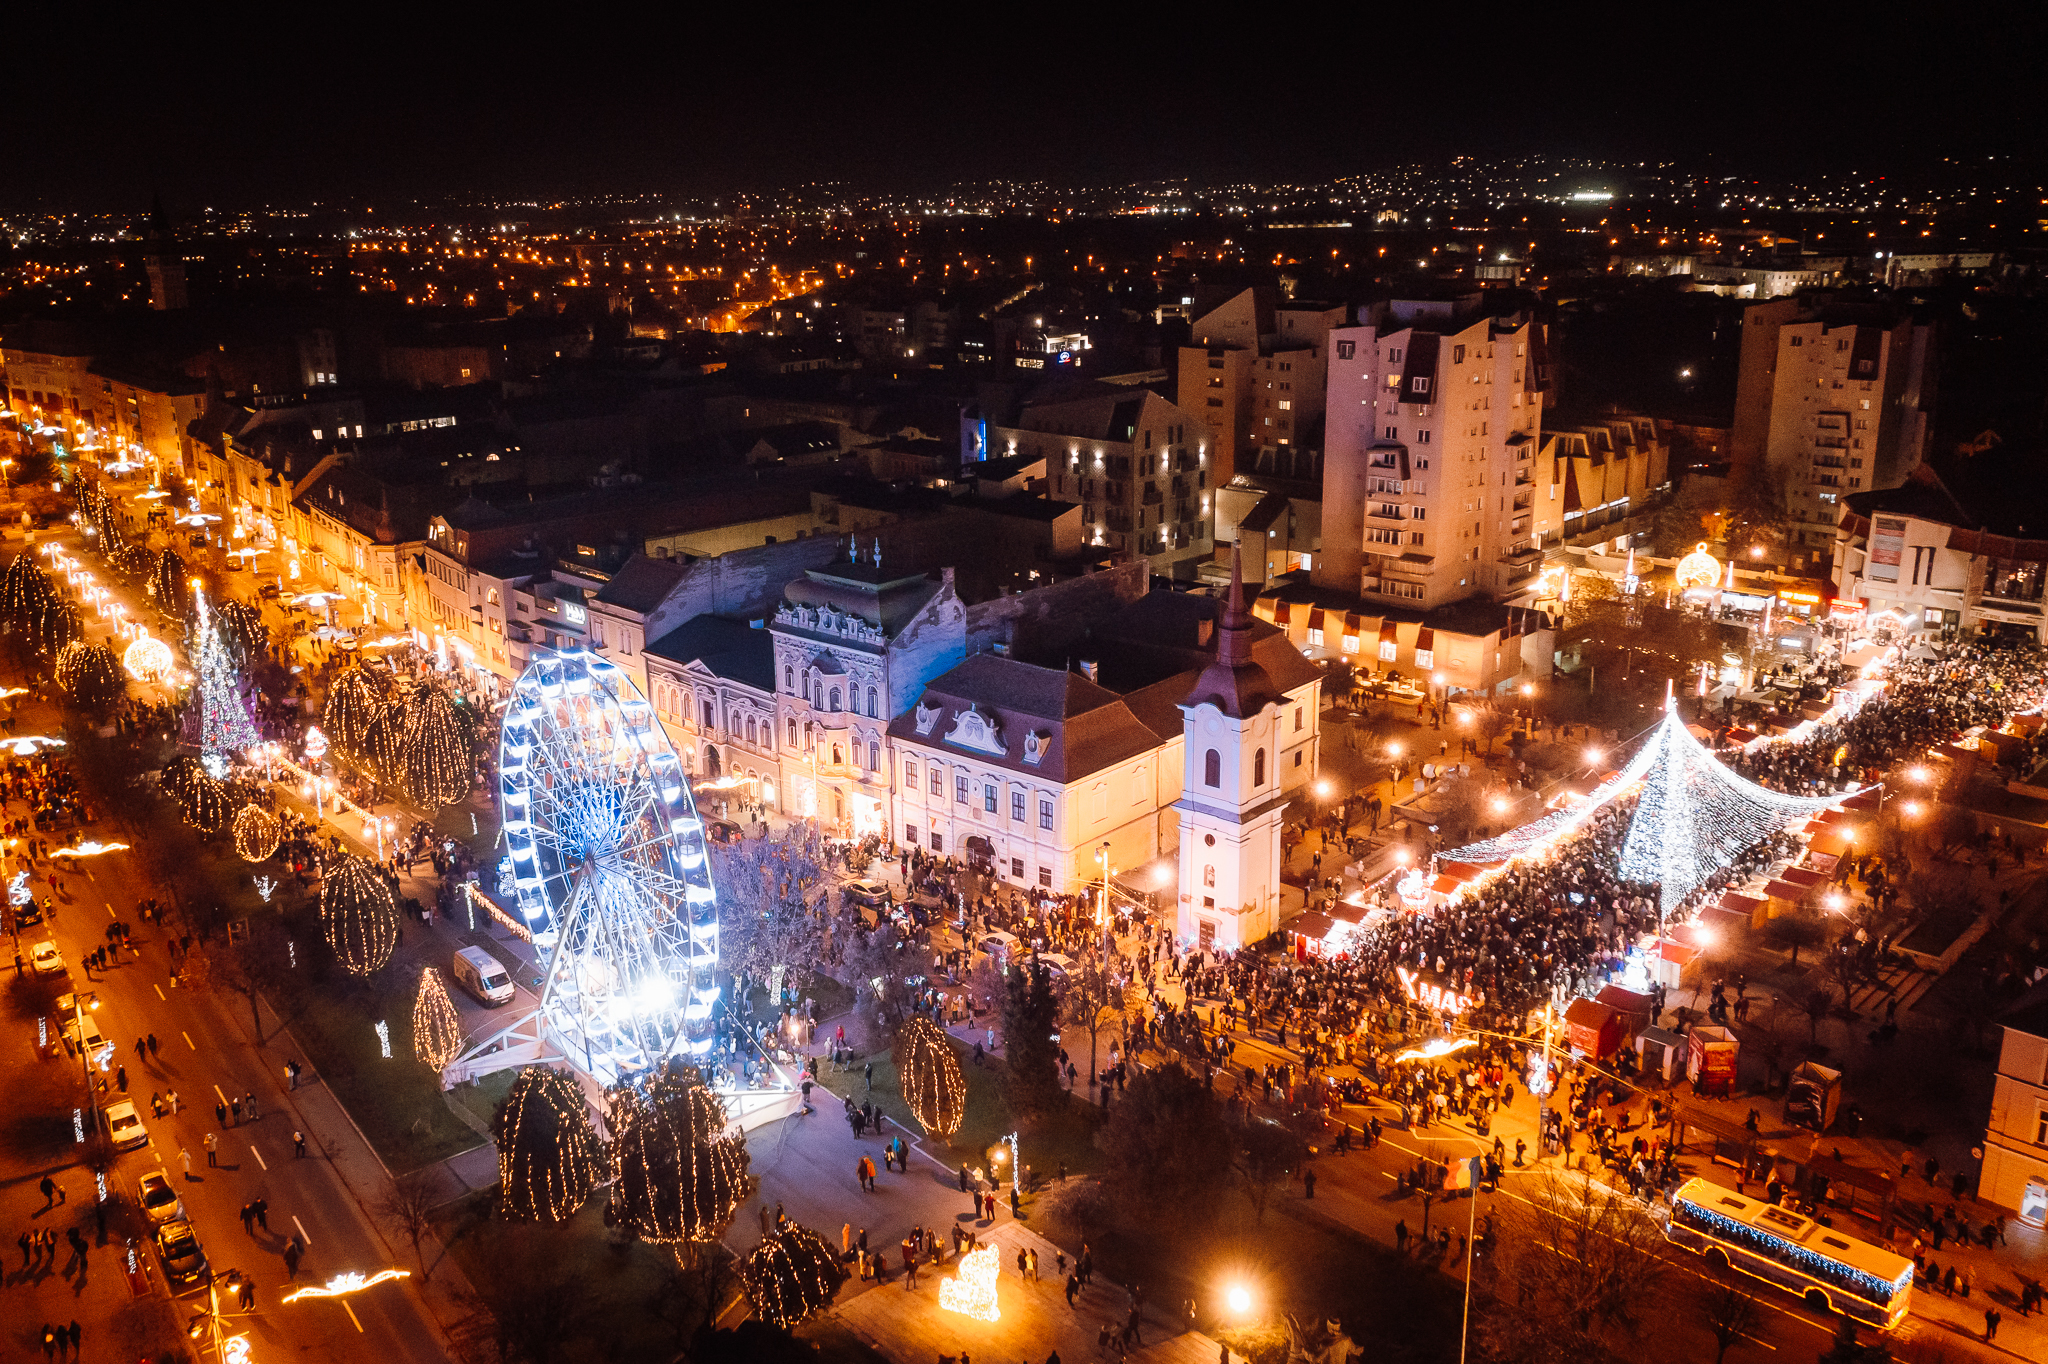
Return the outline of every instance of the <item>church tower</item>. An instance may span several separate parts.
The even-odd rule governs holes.
[[[144,265],[150,286],[151,307],[156,310],[179,310],[188,307],[188,292],[180,250],[158,195],[153,201],[147,231]]]
[[[1231,583],[1220,621],[1215,661],[1205,668],[1184,703],[1184,793],[1178,801],[1180,847],[1178,933],[1199,947],[1233,950],[1270,936],[1279,926],[1282,815],[1287,803],[1280,777],[1283,695],[1267,671],[1251,658],[1253,618],[1245,605],[1239,547],[1233,547]]]

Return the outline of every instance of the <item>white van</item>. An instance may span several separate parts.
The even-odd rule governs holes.
[[[468,992],[485,1005],[493,1007],[510,1002],[515,996],[515,986],[505,967],[488,953],[477,947],[469,947],[457,950],[450,965],[454,977]]]

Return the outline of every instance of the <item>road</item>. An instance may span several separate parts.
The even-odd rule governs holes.
[[[116,852],[76,863],[54,921],[23,933],[23,947],[49,937],[64,953],[72,989],[96,994],[99,1030],[115,1045],[97,1102],[119,1098],[114,1066],[125,1068],[129,1092],[150,1131],[148,1146],[119,1155],[109,1184],[125,1198],[113,1225],[133,1215],[132,1192],[138,1177],[160,1166],[178,1187],[217,1278],[234,1267],[257,1284],[256,1312],[243,1322],[258,1360],[291,1355],[338,1364],[443,1364],[445,1339],[411,1283],[383,1284],[346,1300],[280,1301],[290,1289],[282,1254],[295,1230],[306,1245],[297,1285],[314,1285],[344,1272],[417,1267],[376,1226],[362,1205],[377,1198],[379,1164],[308,1068],[297,1094],[288,1091],[283,1066],[291,1044],[272,1029],[263,1046],[253,1044],[244,997],[177,989],[170,976],[169,930],[146,925],[135,907],[153,892],[134,853]],[[88,976],[82,962],[116,920],[131,925],[133,949],[102,975]],[[214,1105],[252,1094],[262,1117],[223,1127],[216,1121]],[[35,702],[19,712],[19,733],[51,732],[59,719],[48,706]],[[77,835],[133,844],[147,832],[108,820]],[[245,1234],[238,1211],[257,1198],[268,1202],[268,1229]],[[151,1091],[177,1092],[182,1111],[157,1120],[149,1109]],[[206,1300],[197,1290],[175,1305],[178,1322]],[[160,1044],[154,1056],[138,1057],[134,1043],[152,1032]],[[204,1142],[208,1132],[219,1136],[218,1167],[208,1167]],[[61,1054],[36,1065],[77,1067],[78,1058]],[[307,1158],[295,1157],[293,1131],[307,1134]],[[167,1291],[160,1267],[152,1266],[156,1292]],[[11,803],[6,818],[29,813],[22,803]],[[181,1151],[191,1155],[190,1176],[182,1171]]]

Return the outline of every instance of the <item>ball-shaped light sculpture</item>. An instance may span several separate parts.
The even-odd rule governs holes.
[[[321,893],[320,914],[323,935],[343,967],[354,975],[367,976],[388,963],[395,948],[399,928],[394,895],[376,866],[365,857],[345,856],[327,869]]]
[[[896,1048],[902,1093],[913,1114],[928,1134],[948,1140],[958,1131],[965,1117],[966,1085],[958,1060],[943,1029],[929,1018],[916,1015],[902,1028]]]
[[[1699,542],[1693,551],[1680,558],[1674,568],[1675,583],[1680,590],[1711,589],[1719,582],[1723,566],[1709,553],[1705,542]]]
[[[605,1173],[604,1151],[591,1126],[588,1104],[579,1085],[567,1072],[532,1066],[521,1071],[492,1119],[492,1135],[498,1149],[501,1175],[500,1209],[509,1220],[549,1223],[564,1221],[583,1205]]]
[[[237,854],[250,863],[262,863],[275,853],[282,839],[282,824],[272,813],[260,806],[252,803],[244,806],[234,817],[232,832]]]
[[[818,1231],[793,1223],[772,1234],[742,1260],[738,1271],[750,1302],[763,1321],[786,1330],[830,1303],[838,1287],[848,1277],[831,1246]]]
[[[122,663],[129,675],[138,681],[147,683],[160,681],[172,673],[176,665],[175,654],[164,641],[153,636],[141,636],[128,645],[122,656]]]

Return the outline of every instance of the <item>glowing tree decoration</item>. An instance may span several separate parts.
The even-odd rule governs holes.
[[[621,1085],[608,1091],[614,1140],[611,1145],[612,1201],[619,1218],[645,1240],[670,1244],[707,1242],[720,1236],[750,1190],[749,1157],[743,1136],[728,1134],[725,1105],[692,1067],[669,1061],[641,1083]]]
[[[232,808],[232,802],[225,784],[208,772],[199,757],[182,753],[165,764],[160,777],[160,785],[178,804],[184,821],[208,833],[217,832],[227,824]]]
[[[365,977],[388,963],[397,941],[398,921],[393,892],[373,863],[363,857],[345,856],[327,868],[321,895],[320,915],[323,935],[346,971]]]
[[[55,598],[55,590],[48,575],[32,554],[24,552],[11,562],[4,575],[0,575],[0,613],[17,629],[22,629],[31,609]]]
[[[1752,783],[1717,761],[1691,733],[1669,703],[1664,718],[1622,770],[1581,803],[1490,840],[1443,853],[1445,860],[1485,865],[1538,850],[1576,827],[1602,805],[1641,787],[1617,870],[1624,879],[1660,884],[1660,910],[1667,914],[1711,875],[1768,835],[1850,797],[1854,792],[1811,798],[1788,796]]]
[[[232,665],[239,670],[245,670],[268,653],[269,641],[268,630],[257,609],[242,602],[230,600],[221,604],[213,613],[214,623]]]
[[[707,1056],[714,1042],[713,1008],[717,998],[718,920],[702,825],[693,807],[685,774],[646,702],[616,665],[585,650],[538,657],[517,683],[502,725],[499,772],[502,818],[516,907],[548,963],[540,1027],[573,1063],[608,1086],[673,1054]]]
[[[184,616],[194,596],[188,582],[183,560],[174,551],[167,549],[157,558],[149,584],[150,591],[155,596],[159,610],[175,616]]]
[[[144,635],[129,644],[123,654],[122,663],[129,675],[139,681],[147,683],[160,681],[169,676],[176,667],[175,654],[162,639]]]
[[[84,632],[77,606],[53,596],[30,607],[23,631],[32,649],[43,658],[56,658],[68,645],[83,640]]]
[[[415,1054],[421,1062],[438,1073],[461,1052],[463,1038],[459,1017],[449,997],[438,970],[430,966],[422,971],[412,1017]]]
[[[604,1172],[604,1152],[594,1132],[582,1089],[570,1074],[541,1066],[521,1070],[505,1100],[496,1109],[490,1130],[499,1152],[501,1180],[500,1209],[509,1220],[552,1223],[568,1219],[587,1201]]]
[[[458,703],[436,688],[421,688],[410,700],[400,747],[399,786],[415,803],[431,809],[466,798],[474,785],[475,763],[471,728],[458,716]]]
[[[215,775],[224,775],[230,759],[256,746],[261,740],[241,692],[238,674],[225,642],[202,594],[195,591],[197,626],[196,686],[199,711],[199,745],[203,758]]]
[[[281,842],[282,824],[271,812],[253,803],[244,806],[234,817],[232,833],[237,854],[249,863],[260,863],[272,856]]]
[[[336,749],[344,759],[361,766],[368,766],[371,725],[392,706],[395,685],[391,670],[382,664],[366,662],[345,670],[330,685],[323,715],[323,728]]]
[[[89,713],[104,713],[124,697],[127,689],[127,678],[111,649],[101,644],[81,642],[68,643],[58,655],[55,669],[56,681],[72,705]]]
[[[756,1315],[769,1324],[786,1330],[829,1304],[847,1275],[825,1237],[803,1225],[791,1224],[762,1241],[758,1247],[742,1259],[738,1273]]]
[[[943,1029],[926,1016],[912,1017],[899,1035],[896,1047],[902,1094],[926,1133],[949,1140],[964,1121],[966,1088],[961,1068]]]

